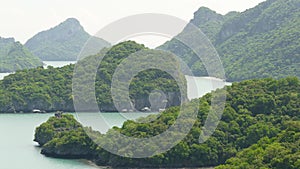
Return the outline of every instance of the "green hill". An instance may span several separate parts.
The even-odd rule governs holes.
[[[241,13],[235,12],[231,12],[225,15],[221,15],[206,8],[201,8],[196,12],[191,22],[202,30],[214,45],[219,54],[225,70],[226,76],[228,81],[239,81],[247,79],[272,77],[275,78],[280,78],[288,76],[295,76],[300,77],[300,25],[300,2],[297,0],[268,0],[255,7],[247,10]],[[158,48],[170,51],[181,57],[192,69],[193,73],[198,76],[206,76],[208,75],[204,66],[190,49],[176,39],[173,39]],[[185,36],[190,33],[185,29],[179,36]]]
[[[75,73],[81,74],[80,79],[76,81],[80,91],[84,91],[85,94],[80,96],[76,92],[72,93],[72,83],[74,71],[74,65],[70,65],[60,68],[49,67],[45,69],[41,67],[34,69],[19,71],[4,78],[0,83],[0,113],[17,112],[30,112],[34,109],[38,109],[48,111],[65,111],[74,112],[73,97],[79,97],[82,102],[88,104],[94,99],[87,94],[95,89],[97,102],[101,111],[108,112],[116,112],[117,110],[113,103],[111,92],[111,86],[113,74],[120,63],[131,54],[143,50],[151,56],[160,58],[165,67],[170,67],[170,70],[179,71],[175,62],[165,59],[169,54],[165,52],[152,50],[146,48],[142,45],[136,43],[132,41],[127,41],[116,45],[109,49],[104,49],[96,55],[93,55],[79,61],[76,68],[78,71]],[[130,93],[130,98],[134,104],[133,107],[124,107],[124,109],[135,109],[140,110],[145,107],[151,107],[149,99],[150,94],[157,89],[166,93],[167,107],[178,105],[181,103],[181,96],[178,85],[170,75],[160,70],[152,69],[141,72],[133,77],[129,87]],[[95,83],[95,88],[91,88],[85,83],[89,77],[94,77],[93,70],[97,71]],[[90,107],[82,106],[80,111],[96,111]],[[185,79],[183,75],[178,72],[177,76],[181,77],[184,86],[185,84]],[[98,68],[99,58],[104,58]],[[186,100],[186,94],[182,93],[182,97]],[[158,111],[158,108],[153,107],[153,111]],[[126,73],[120,75],[129,75]],[[98,69],[93,69],[94,66]]]
[[[61,23],[57,26],[45,31],[40,32],[27,41],[25,45],[30,51],[44,61],[73,61],[77,60],[78,55],[85,44],[92,36],[88,34],[80,24],[79,21],[74,18],[70,18],[65,21]],[[104,40],[99,38],[93,37],[91,43],[94,44],[90,46],[88,55],[97,53],[104,47],[110,46],[110,44]]]
[[[97,143],[107,146],[113,146],[117,152],[126,152],[131,155],[130,145],[126,139],[118,139],[118,134],[115,138],[115,130],[127,136],[138,138],[146,138],[158,135],[173,125],[179,113],[179,107],[174,107],[169,109],[157,116],[150,116],[145,119],[141,119],[137,122],[133,121],[126,121],[121,128],[115,127],[106,133],[102,135],[87,128],[84,131],[82,126],[73,129],[71,124],[77,124],[75,119],[70,117],[56,118],[54,117],[37,128],[35,138],[37,142],[42,142],[42,153],[48,156],[66,158],[85,158],[93,161],[100,166],[146,168],[212,167],[216,165],[218,169],[245,168],[251,168],[298,169],[300,166],[299,160],[300,144],[300,80],[295,77],[289,77],[285,79],[276,80],[272,79],[251,80],[235,83],[226,89],[227,100],[222,118],[217,128],[212,136],[204,143],[199,144],[199,137],[203,126],[210,109],[212,94],[208,94],[201,98],[194,100],[188,104],[193,104],[199,102],[198,116],[194,125],[187,136],[178,144],[167,152],[148,158],[128,158],[122,157],[112,154],[97,146],[90,138],[97,138]],[[167,140],[156,140],[164,145],[168,145]],[[181,122],[183,126],[191,120],[189,118]],[[217,95],[224,92],[224,90],[218,90],[214,92]],[[143,143],[136,142],[135,145],[143,147]],[[148,123],[140,123],[143,121],[151,121]],[[87,131],[91,137],[86,136]],[[143,153],[142,147],[139,153]],[[114,138],[117,140],[109,140]],[[43,137],[47,138],[45,141]],[[76,147],[83,147],[79,149]]]
[[[1,38],[0,36],[0,72],[4,73],[9,72],[13,72],[19,70],[32,68],[40,66],[44,65],[43,64],[40,59],[35,56],[26,48],[20,43],[15,41],[13,38]]]

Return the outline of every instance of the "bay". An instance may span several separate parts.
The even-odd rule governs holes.
[[[35,128],[45,121],[51,116],[53,116],[52,112],[45,114],[0,114],[0,131],[1,135],[0,144],[0,157],[1,161],[0,166],[1,169],[67,169],[96,169],[102,168],[92,165],[86,161],[78,160],[72,160],[49,158],[44,156],[40,154],[40,149],[38,146],[38,144],[33,141]],[[127,118],[117,113],[102,113],[101,115],[106,121],[110,123],[108,126],[121,126],[126,119],[134,119],[146,116],[150,113],[127,113]],[[107,124],[104,124],[104,121],[96,121],[94,120],[93,123],[86,123],[85,125],[89,126],[96,123],[105,127],[101,128],[100,132],[105,132],[107,128]],[[89,117],[93,119],[97,119],[99,117],[99,113],[86,113],[87,116],[83,117]],[[83,115],[73,113],[76,118],[77,116],[77,120],[81,121],[78,117]]]

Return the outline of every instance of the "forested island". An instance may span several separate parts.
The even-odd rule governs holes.
[[[50,66],[46,69],[40,67],[35,69],[23,70],[19,71],[4,78],[0,83],[0,113],[6,113],[13,112],[17,113],[22,112],[32,112],[33,108],[48,112],[63,111],[74,112],[73,96],[72,89],[72,81],[74,70],[74,65],[69,65],[61,68],[54,68]],[[149,55],[158,56],[165,67],[170,67],[170,70],[178,71],[178,75],[182,81],[183,85],[186,86],[185,78],[183,74],[179,72],[180,68],[176,67],[176,63],[165,58],[171,54],[167,52],[152,50],[145,47],[145,46],[132,41],[126,41],[109,48],[104,49],[96,55],[92,55],[79,61],[79,65],[77,68],[77,74],[83,74],[84,76],[94,76],[91,67],[95,67],[99,59],[103,57],[103,59],[97,70],[95,84],[96,97],[100,111],[107,112],[114,112],[118,111],[114,105],[110,91],[112,78],[115,70],[121,62],[131,54],[140,51],[147,51]],[[140,110],[145,107],[151,107],[149,100],[149,94],[155,90],[160,90],[166,94],[166,107],[181,105],[181,96],[186,100],[187,98],[186,93],[181,94],[176,81],[166,72],[156,69],[141,71],[130,83],[130,97],[135,104],[134,107],[124,107],[124,109]],[[85,79],[79,79],[82,88],[79,90],[86,90],[88,93],[91,89],[85,86]],[[82,102],[89,102],[91,98],[80,96]],[[95,111],[94,109],[84,108],[80,111]],[[158,111],[159,107],[155,108],[152,111]]]
[[[213,167],[217,169],[300,169],[300,18],[300,0],[267,0],[254,7],[243,12],[232,12],[222,15],[203,6],[194,13],[194,17],[181,33],[157,48],[150,49],[133,41],[126,41],[112,45],[102,39],[88,34],[78,20],[74,18],[67,19],[58,25],[34,35],[24,45],[12,38],[0,38],[0,72],[13,73],[0,80],[0,113],[31,113],[35,108],[39,112],[52,112],[61,111],[70,113],[57,113],[35,129],[34,141],[40,145],[42,154],[49,157],[71,159],[86,159],[99,166],[108,166],[114,168],[184,168]],[[181,37],[195,37],[195,32],[189,30],[190,23],[200,28],[219,54],[225,73],[224,81],[234,82],[231,86],[211,92],[198,99],[188,100],[186,91],[181,91],[180,85],[187,89],[185,76],[209,76],[206,68],[195,52],[176,38]],[[134,144],[126,139],[118,139],[116,133],[135,138],[148,138],[159,135],[173,126],[180,115],[180,106],[184,107],[188,118],[181,122],[184,128],[196,120],[191,130],[177,145],[167,151],[148,158],[132,158],[122,157],[105,150],[102,146],[113,147],[117,153],[125,152],[131,155],[135,155],[129,144]],[[81,125],[71,112],[120,112],[137,112],[146,108],[159,113],[135,120],[128,120],[120,127],[113,127],[106,133],[101,133],[88,126]],[[221,120],[213,134],[207,141],[199,144],[199,136],[211,127],[203,128],[211,109],[213,96],[221,97],[226,93],[226,103]],[[130,104],[124,103],[126,92],[123,85],[128,77],[137,69],[147,67],[157,63],[170,72],[153,68],[141,71],[133,77],[128,87]],[[58,68],[50,66],[44,69],[42,61],[74,61],[79,59],[77,63]],[[119,79],[117,93],[119,93],[118,104],[114,103],[112,88],[115,72],[119,70]],[[176,55],[188,65],[193,74],[184,74],[182,64],[171,57]],[[150,97],[153,93],[158,98],[156,107],[152,104]],[[193,118],[187,115],[194,112],[193,105],[197,105],[197,117]],[[130,65],[126,60],[130,56],[135,56],[137,61]],[[88,40],[88,50],[79,57],[81,50]],[[170,144],[168,139],[157,139],[155,143]],[[147,61],[139,60],[140,52],[148,57]],[[144,142],[134,142],[138,148],[144,146]],[[200,50],[201,55],[210,56],[211,53]],[[89,106],[95,99],[96,107]],[[129,65],[120,70],[122,64]],[[94,82],[94,86],[89,85],[90,80]],[[39,118],[41,114],[32,114]],[[216,109],[223,110],[221,105]],[[161,147],[154,145],[153,149]],[[90,97],[93,92],[95,97]],[[181,133],[175,136],[181,137]]]
[[[156,120],[149,123],[138,123],[134,121],[126,121],[121,128],[115,127],[105,134],[94,131],[90,128],[85,128],[79,123],[75,119],[72,115],[66,114],[61,117],[52,117],[36,129],[35,139],[42,147],[42,154],[52,157],[67,158],[84,158],[90,160],[101,166],[124,167],[153,167],[157,168],[162,167],[172,168],[185,167],[206,167],[217,166],[216,169],[251,168],[298,169],[300,166],[299,154],[300,150],[300,109],[299,105],[300,101],[300,80],[295,77],[289,77],[284,79],[276,80],[270,78],[258,80],[249,80],[234,84],[226,89],[219,89],[213,93],[217,95],[222,92],[226,92],[227,98],[225,109],[221,121],[213,135],[204,143],[200,144],[198,139],[201,132],[201,128],[209,112],[212,94],[210,93],[199,99],[192,100],[188,105],[199,101],[199,108],[196,122],[184,140],[170,150],[162,154],[147,158],[135,159],[121,157],[110,153],[95,144],[86,133],[87,132],[94,137],[98,137],[98,141],[105,145],[111,142],[106,142],[108,137],[112,137],[113,131],[117,131],[125,135],[140,138],[145,138],[157,135],[174,124],[179,112],[179,107],[172,107],[161,113]],[[124,151],[127,147],[114,147],[119,151]],[[121,142],[126,142],[126,140],[117,140]],[[149,118],[153,119],[155,117],[151,116]],[[185,123],[189,123],[188,119]]]
[[[278,79],[288,76],[300,77],[299,60],[300,37],[299,20],[299,14],[300,4],[298,0],[291,0],[287,2],[282,0],[269,0],[241,13],[237,12],[231,12],[226,15],[222,15],[203,7],[196,11],[191,22],[202,30],[216,48],[224,65],[227,81],[239,81],[247,79],[272,77]],[[2,39],[3,42],[9,41],[15,47],[2,51],[9,52],[10,56],[0,60],[5,64],[1,68],[2,72],[21,70],[12,75],[5,77],[0,83],[0,112],[30,112],[35,108],[50,112],[59,110],[66,111],[74,111],[72,89],[72,82],[74,65],[57,68],[50,67],[46,69],[41,67],[42,63],[20,44],[11,40]],[[99,53],[86,58],[86,62],[95,61],[104,53],[110,50],[104,58],[103,62],[97,73],[96,84],[97,101],[101,111],[117,111],[112,102],[110,91],[110,84],[114,71],[126,56],[141,50],[149,50],[149,55],[160,56],[161,62],[171,51],[183,59],[191,69],[196,76],[204,76],[208,75],[203,65],[193,52],[184,45],[177,41],[176,37],[158,48],[169,52],[164,53],[160,51],[147,49],[142,45],[125,42],[103,50]],[[84,30],[76,18],[70,18],[53,28],[39,33],[28,41],[25,45],[34,53],[44,60],[61,60],[74,59],[84,41],[91,37]],[[131,86],[131,97],[135,105],[138,110],[144,107],[149,107],[150,103],[147,98],[152,90],[161,89],[169,94],[167,107],[179,105],[179,91],[173,78],[166,73],[154,69],[147,72],[142,72],[136,77]],[[93,43],[98,44],[96,51],[109,44],[101,40]],[[188,36],[193,33],[185,29],[178,36]],[[19,52],[28,55],[31,59],[27,57],[19,57]],[[88,73],[88,69],[82,68],[82,73]],[[89,98],[83,98],[82,102],[89,102]],[[34,70],[26,68],[40,66]],[[149,82],[149,86],[139,87]],[[132,106],[124,109],[131,110]],[[15,55],[19,58],[14,60]],[[37,63],[30,63],[37,60]],[[17,63],[22,60],[22,64]],[[54,58],[48,57],[49,54]]]

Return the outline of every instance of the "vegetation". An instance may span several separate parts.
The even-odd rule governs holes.
[[[231,158],[227,160],[225,165],[222,165],[216,168],[219,169],[245,168],[264,168],[287,169],[296,169],[300,168],[300,159],[299,161],[300,151],[299,149],[300,145],[300,135],[299,133],[300,125],[299,121],[295,121],[291,122],[284,123],[286,129],[281,132],[275,137],[271,139],[267,137],[260,139],[257,144],[254,144],[248,148],[245,149],[238,153],[237,153],[236,157]]]
[[[74,111],[73,97],[77,97],[76,93],[72,94],[72,82],[74,65],[69,65],[62,68],[57,68],[49,67],[45,69],[41,67],[34,69],[18,71],[4,78],[0,83],[0,112],[6,113],[9,112],[30,112],[34,109],[38,109],[48,111]],[[132,41],[128,41],[116,45],[110,49],[106,49],[97,55],[90,56],[80,61],[77,67],[77,75],[82,74],[82,79],[78,79],[80,90],[86,91],[86,96],[80,96],[81,102],[89,102],[91,98],[87,94],[92,89],[85,85],[86,78],[93,76],[95,64],[99,64],[99,58],[103,58],[100,66],[96,69],[97,73],[97,77],[95,83],[96,98],[101,111],[108,111],[113,112],[117,111],[112,102],[112,98],[110,90],[111,86],[112,76],[118,65],[129,55],[141,50],[149,52],[150,56],[154,55],[160,57],[162,61],[165,56],[169,55],[165,52],[149,50],[143,46]],[[148,98],[152,91],[157,90],[165,92],[167,96],[171,95],[166,98],[168,101],[167,107],[172,106],[179,105],[181,96],[177,84],[173,78],[165,72],[158,70],[149,70],[141,72],[135,76],[130,84],[130,97],[135,104],[135,108],[139,110],[144,107],[152,107]],[[161,62],[162,64],[168,62],[170,67],[177,72],[178,68],[169,59]],[[82,108],[82,111],[94,111],[87,108]],[[183,75],[178,73],[178,76],[184,79]],[[104,51],[108,51],[104,57]],[[186,98],[185,93],[182,97]],[[184,85],[185,81],[183,80]]]
[[[109,43],[104,40],[99,38],[93,37],[86,32],[80,24],[79,21],[73,18],[70,18],[65,21],[57,26],[46,31],[41,32],[36,35],[27,41],[25,45],[30,51],[44,61],[73,61],[77,60],[81,50],[84,46],[87,41],[91,38],[92,45],[88,46],[90,51],[85,53],[87,57],[87,55],[94,54],[98,53],[101,48],[110,46]]]
[[[280,78],[290,76],[295,76],[300,77],[300,71],[299,67],[300,61],[299,51],[300,27],[300,22],[299,18],[300,12],[300,2],[297,0],[268,0],[253,8],[241,13],[231,12],[223,16],[212,11],[206,8],[200,8],[195,14],[194,19],[190,22],[202,30],[207,36],[213,44],[218,52],[223,63],[226,75],[228,81],[239,81],[247,79],[272,77],[273,78]],[[175,38],[158,48],[170,51],[181,57],[191,68],[194,74],[198,76],[206,76],[208,75],[204,66],[193,51],[176,39]],[[179,36],[188,37],[192,33],[185,29]]]
[[[89,158],[92,154],[92,150],[95,145],[91,140],[85,133],[81,124],[76,121],[72,115],[68,114],[64,114],[59,117],[52,117],[46,122],[40,125],[36,130],[35,139],[34,141],[38,142],[39,144],[43,146],[43,154],[52,153],[51,150],[52,148],[59,149],[63,150],[61,154],[57,153],[56,157],[62,156],[66,158]],[[96,135],[100,133],[94,132]]]
[[[29,52],[30,51],[23,46],[23,45],[18,42],[17,42],[12,38],[1,38],[0,36],[0,72],[2,73],[13,72],[19,70],[32,68],[40,66],[44,65],[43,64],[40,59],[35,56]]]
[[[222,92],[226,92],[227,98],[225,109],[221,120],[214,134],[204,143],[200,144],[198,140],[203,125],[209,112],[212,94],[208,94],[201,98],[194,100],[188,104],[199,102],[198,116],[195,124],[187,136],[177,145],[165,153],[148,158],[137,159],[133,159],[116,156],[89,142],[88,144],[92,145],[89,150],[93,152],[93,156],[92,160],[99,165],[109,165],[115,167],[205,167],[216,166],[221,169],[234,168],[268,168],[283,169],[281,168],[294,169],[299,168],[300,109],[299,105],[300,99],[300,80],[295,77],[289,77],[284,79],[278,80],[271,79],[251,80],[235,83],[225,91],[223,89],[213,92],[217,95]],[[162,113],[157,117],[150,116],[148,118],[152,119],[150,123],[138,123],[134,121],[128,121],[120,128],[115,127],[103,135],[96,134],[92,137],[98,135],[100,145],[111,145],[107,140],[115,131],[120,132],[125,135],[139,138],[145,138],[156,135],[163,132],[173,124],[178,115],[179,107],[173,107]],[[71,138],[68,142],[75,142],[82,146],[81,142],[85,144],[85,137],[77,137],[80,133],[75,133],[71,130],[58,136],[59,138],[52,139],[48,144],[55,145],[60,144],[66,141],[65,137]],[[49,156],[57,156],[56,152],[62,152],[61,150],[71,151],[69,149],[57,146],[48,146],[52,153],[48,153]],[[115,148],[119,151],[127,151],[131,153],[126,147],[120,147]],[[126,140],[118,140],[118,143],[126,143]],[[80,138],[84,140],[81,141],[75,141]],[[183,123],[190,123],[188,120]]]

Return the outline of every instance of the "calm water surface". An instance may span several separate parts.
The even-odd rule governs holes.
[[[0,114],[0,131],[1,135],[0,144],[0,169],[98,169],[102,167],[97,167],[87,163],[86,161],[78,160],[68,160],[49,158],[44,156],[40,154],[40,149],[35,142],[33,142],[35,128],[48,119],[48,118],[54,114]],[[95,119],[92,125],[99,124],[100,131],[105,132],[107,125],[103,123],[104,121],[96,121],[99,116],[104,117],[105,120],[110,123],[110,126],[121,126],[126,119],[126,118],[121,115],[117,113],[104,113],[102,116],[97,113],[88,113],[83,116],[79,114],[74,114],[75,117],[80,117],[78,120],[82,117],[86,117],[90,118]],[[128,116],[129,119],[136,119],[136,118],[149,115],[145,113],[129,113]],[[102,129],[101,126],[105,126]]]

